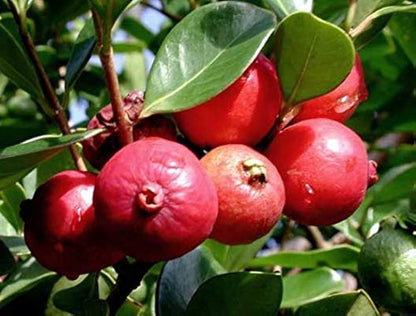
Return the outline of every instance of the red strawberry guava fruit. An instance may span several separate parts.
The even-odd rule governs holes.
[[[285,202],[285,189],[281,178],[276,168],[266,157],[247,146],[239,144],[229,144],[220,146],[212,150],[201,159],[201,163],[212,179],[217,190],[219,205],[219,213],[211,237],[220,242],[231,245],[251,243],[269,232],[280,218]]]
[[[274,164],[282,177],[286,191],[286,203],[283,213],[294,220],[302,224],[308,225],[325,226],[334,224],[350,216],[359,206],[365,195],[368,184],[372,182],[370,177],[374,177],[375,170],[369,170],[369,164],[366,149],[360,137],[353,131],[339,122],[327,119],[310,119],[295,124],[281,131],[272,141],[266,150],[265,154]]]
[[[27,245],[38,262],[45,267],[71,279],[75,279],[81,274],[93,272],[114,264],[123,258],[124,254],[102,238],[95,216],[92,200],[96,176],[91,173],[69,170],[56,174],[38,188],[32,200],[25,200],[21,206],[21,211],[24,222],[24,236]]]
[[[97,178],[94,194],[94,201],[97,217],[115,241],[120,245],[127,255],[134,257],[137,261],[152,262],[169,260],[180,256],[190,251],[204,241],[211,233],[218,211],[218,201],[214,185],[194,154],[184,146],[178,143],[155,137],[149,137],[132,143],[124,147],[111,158],[101,171]]]
[[[211,99],[193,108],[172,114],[179,128],[190,141],[203,148],[211,148],[230,143],[239,143],[251,146],[256,145],[267,133],[273,125],[282,105],[282,93],[273,63],[264,56],[260,54],[257,58],[239,78],[226,89]]]
[[[86,140],[82,142],[84,156],[96,169],[101,169],[108,160],[122,147],[119,143],[117,136],[115,123],[111,103],[100,110],[90,121],[87,126],[87,129],[107,128],[106,131]],[[172,141],[176,140],[176,128],[174,123],[169,119],[161,115],[156,115],[140,120],[139,115],[143,105],[144,99],[144,95],[142,91],[132,91],[123,99],[123,105],[130,122],[133,127],[133,139],[138,140],[143,138],[152,136],[165,138]]]
[[[351,71],[341,84],[331,91],[323,95],[304,102],[300,104],[301,108],[300,112],[294,118],[293,122],[299,122],[307,119],[316,118],[326,118],[341,122],[344,122],[350,118],[359,104],[368,99],[368,93],[364,76],[364,71],[358,54],[356,53],[355,62]]]

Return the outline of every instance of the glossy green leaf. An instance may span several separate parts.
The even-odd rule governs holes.
[[[106,301],[97,299],[95,300],[87,300],[83,305],[83,311],[82,315],[87,316],[110,316],[110,310],[108,305]]]
[[[226,270],[230,272],[239,270],[245,266],[247,262],[253,259],[257,253],[262,247],[270,237],[271,233],[270,233],[265,236],[257,240],[250,244],[244,245],[238,245],[232,246],[223,244],[210,239],[204,242],[204,245],[210,249],[213,254],[215,258]]]
[[[18,183],[17,183],[1,191],[0,192],[0,211],[3,215],[13,227],[18,234],[22,233],[23,224],[22,220],[19,215],[20,209],[20,203],[26,199],[25,191],[22,186]]]
[[[359,0],[361,1],[357,1],[357,4],[353,20],[351,26],[354,28],[360,24],[363,21],[371,14],[377,10],[382,8],[385,7],[394,5],[404,1],[400,0]]]
[[[10,15],[2,14],[0,17],[0,47],[3,47],[0,51],[0,72],[4,74],[20,88],[27,92],[39,101],[43,100],[43,94],[33,66],[29,59],[19,37],[17,37],[18,31],[13,19]]]
[[[102,132],[103,130],[98,129],[96,130],[90,130],[83,132],[74,133],[69,135],[62,136],[58,135],[47,135],[35,138],[26,142],[16,145],[0,149],[0,190],[14,183],[25,175],[40,163],[54,156],[71,144],[82,141],[86,139],[94,136]]]
[[[343,81],[352,68],[354,57],[354,47],[348,35],[341,29],[332,24],[318,18],[312,14],[304,12],[298,12],[289,16],[280,23],[276,33],[276,43],[275,47],[276,65],[287,107],[323,94],[330,91]]]
[[[0,236],[0,240],[5,244],[13,255],[19,256],[26,255],[30,254],[30,252],[26,245],[26,244],[23,237],[21,236]]]
[[[127,32],[128,34],[137,39],[146,43],[148,47],[152,41],[154,40],[154,35],[142,22],[137,19],[131,16],[124,16],[123,19],[120,24],[120,28]]]
[[[414,187],[416,183],[416,163],[409,163],[411,164],[402,165],[398,167],[392,169],[382,176],[379,181],[370,191],[373,198],[372,204],[381,204],[394,201],[401,198],[408,198],[412,194]]]
[[[314,301],[334,292],[340,291],[344,288],[344,283],[339,274],[333,270],[326,268],[320,268],[318,269],[304,272],[291,276],[285,276],[283,279],[283,295],[281,307],[286,308],[292,308]]]
[[[14,271],[7,280],[0,285],[0,308],[1,308],[10,302],[10,301],[28,291],[41,282],[45,281],[51,278],[55,278],[56,274],[40,266],[34,258],[31,258],[23,262],[19,263]]]
[[[296,316],[310,316],[333,315],[337,315],[360,316],[364,315],[369,316],[378,316],[379,314],[377,309],[366,292],[362,290],[358,291],[331,295],[318,301],[303,305],[296,310]]]
[[[179,258],[166,263],[162,271],[157,288],[157,315],[162,316],[183,316],[187,306],[193,294],[203,282],[211,277],[224,272],[224,270],[214,258],[208,249],[202,245],[189,253]]]
[[[267,3],[270,7],[280,19],[284,19],[284,18],[292,13],[299,11],[311,12],[312,10],[313,1],[311,0],[303,0],[299,1],[287,0],[266,0]]]
[[[13,227],[4,217],[0,212],[0,235],[3,236],[16,236],[17,233]]]
[[[188,15],[168,34],[159,50],[148,78],[145,104],[141,115],[145,117],[157,113],[173,112],[188,109],[201,103],[216,95],[234,82],[254,60],[273,31],[276,24],[274,16],[269,12],[247,3],[225,1],[202,6]]]
[[[0,243],[0,275],[5,275],[11,272],[12,272],[15,267],[16,264],[14,258],[12,254],[6,245],[1,240]]]
[[[94,48],[96,44],[96,40],[94,24],[91,18],[86,22],[83,28],[80,32],[76,40],[72,50],[70,58],[68,62],[66,75],[65,76],[66,93],[69,97],[69,92],[72,88],[77,80],[78,80],[81,73],[91,56]]]
[[[56,307],[64,311],[69,312],[73,314],[82,314],[83,310],[83,305],[84,301],[91,299],[98,299],[98,294],[97,273],[91,273],[91,274],[81,277],[77,279],[74,286],[60,291],[56,293],[53,297],[53,302]]]
[[[220,275],[210,278],[201,285],[193,296],[187,308],[186,313],[187,316],[240,316],[263,315],[277,315],[280,305],[282,297],[282,279],[280,274],[271,273],[249,272],[237,272]]]
[[[393,33],[396,39],[409,59],[412,63],[415,68],[416,66],[416,42],[413,37],[416,32],[416,14],[408,14],[402,13],[400,14],[395,14],[392,18],[389,23],[389,27]]]
[[[297,267],[306,269],[310,269],[325,266],[335,269],[344,269],[356,272],[359,249],[355,247],[347,245],[339,245],[326,249],[320,249],[301,252],[297,251],[282,251],[269,256],[257,258],[247,263],[246,267],[266,267],[281,266],[287,268],[293,268]]]

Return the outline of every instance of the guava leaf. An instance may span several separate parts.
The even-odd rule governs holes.
[[[296,316],[309,316],[332,315],[338,315],[359,316],[363,315],[374,316],[378,316],[379,314],[374,304],[366,292],[362,290],[357,290],[359,291],[338,294],[334,294],[320,300],[300,306],[296,312]]]
[[[281,307],[284,308],[292,308],[314,301],[334,292],[340,291],[344,288],[344,283],[339,274],[333,270],[328,268],[319,268],[311,271],[303,272],[290,276],[283,277],[283,295]]]
[[[19,256],[26,255],[30,254],[30,252],[26,245],[26,244],[23,237],[21,236],[0,236],[0,240],[7,246],[10,252],[14,255]]]
[[[57,278],[57,276],[54,272],[44,269],[33,257],[29,259],[18,264],[14,271],[0,286],[0,308],[1,308],[8,304],[12,300],[28,291],[41,282],[48,280],[52,278]]]
[[[0,14],[0,47],[3,47],[0,50],[0,71],[19,87],[27,92],[36,99],[42,103],[43,95],[40,84],[36,75],[35,69],[30,61],[18,35],[17,28],[13,19],[9,14]]]
[[[222,315],[233,316],[268,315],[277,315],[280,305],[282,297],[282,279],[280,274],[272,273],[250,272],[234,272],[220,275],[210,278],[201,285],[193,296],[187,307],[186,314],[188,316]]]
[[[93,21],[90,19],[86,21],[84,26],[80,32],[76,40],[72,50],[71,55],[68,62],[66,75],[65,76],[65,83],[66,89],[65,93],[69,96],[70,91],[76,82],[79,78],[83,69],[88,62],[92,54],[94,48],[96,44],[95,30]]]
[[[317,268],[323,266],[327,266],[334,269],[343,269],[355,272],[357,271],[357,262],[359,251],[359,249],[355,247],[347,245],[340,245],[327,249],[319,249],[302,252],[298,251],[282,251],[275,254],[254,259],[246,264],[247,267],[262,268],[266,267],[281,266],[287,268],[294,268],[296,267],[308,269]]]
[[[313,0],[266,0],[267,3],[270,7],[280,19],[284,19],[284,18],[292,13],[299,11],[312,12]]]
[[[0,211],[2,214],[13,227],[18,235],[21,233],[23,228],[23,222],[19,215],[20,209],[20,203],[27,198],[24,190],[22,186],[18,183],[15,184],[5,189],[0,192]]]
[[[164,316],[183,316],[187,306],[193,294],[203,282],[211,277],[224,272],[224,270],[212,256],[209,250],[202,245],[189,253],[177,259],[167,262],[163,268],[157,288],[157,315]]]
[[[245,266],[247,262],[254,258],[257,253],[271,236],[272,232],[250,244],[242,245],[236,245],[232,246],[223,244],[210,239],[204,242],[204,245],[210,249],[215,258],[226,270],[230,272],[239,270]]]
[[[287,17],[280,23],[276,33],[276,41],[275,50],[277,70],[287,107],[306,100],[329,92],[342,82],[351,70],[353,65],[355,52],[351,39],[343,30],[332,24],[322,20],[310,13],[302,12],[296,12]]]
[[[57,135],[46,135],[32,139],[20,144],[0,149],[0,189],[3,189],[19,180],[21,178],[40,163],[52,157],[57,154],[68,146],[94,136],[102,132],[102,129],[84,131],[63,136]]]
[[[352,21],[351,25],[354,29],[356,27],[371,14],[377,10],[387,6],[391,6],[404,1],[401,0],[359,0],[361,1],[357,1],[357,4],[353,20]]]
[[[412,63],[415,68],[416,66],[416,42],[413,37],[416,32],[416,15],[414,14],[399,13],[394,15],[390,21],[389,26],[395,38],[398,42],[409,59]]]
[[[145,103],[141,116],[146,117],[156,113],[166,113],[179,111],[191,108],[213,97],[233,83],[254,60],[273,31],[276,24],[276,20],[272,13],[250,4],[241,2],[224,1],[202,6],[188,15],[172,29],[163,42],[157,54],[148,78]]]
[[[12,272],[15,267],[16,264],[14,258],[12,254],[8,248],[3,242],[4,241],[0,241],[0,275],[5,275],[11,272]]]

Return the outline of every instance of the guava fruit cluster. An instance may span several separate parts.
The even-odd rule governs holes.
[[[343,83],[327,94],[304,103],[293,124],[278,132],[262,152],[254,147],[267,138],[282,110],[283,98],[274,64],[261,53],[239,79],[213,98],[188,110],[173,113],[174,122],[161,114],[140,120],[145,94],[134,90],[124,100],[124,107],[135,141],[123,147],[118,143],[117,130],[110,105],[103,108],[88,124],[88,128],[106,128],[104,132],[82,143],[84,155],[95,168],[95,172],[64,171],[55,175],[37,189],[33,199],[21,204],[26,243],[39,262],[46,267],[70,278],[75,278],[80,274],[92,272],[114,264],[127,255],[145,263],[169,260],[185,254],[209,238],[231,245],[250,243],[268,233],[280,219],[282,213],[302,224],[323,226],[333,224],[350,216],[363,200],[367,187],[377,180],[376,165],[368,160],[365,146],[357,134],[342,124],[368,95],[358,54],[354,67]],[[205,151],[200,160],[191,149],[197,147]],[[178,143],[177,131],[189,141]]]

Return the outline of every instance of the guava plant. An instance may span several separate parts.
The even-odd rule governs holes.
[[[256,315],[413,315],[416,311],[416,92],[416,2],[407,0],[266,0],[262,1],[136,0],[51,1],[1,0],[0,7],[0,315]]]

